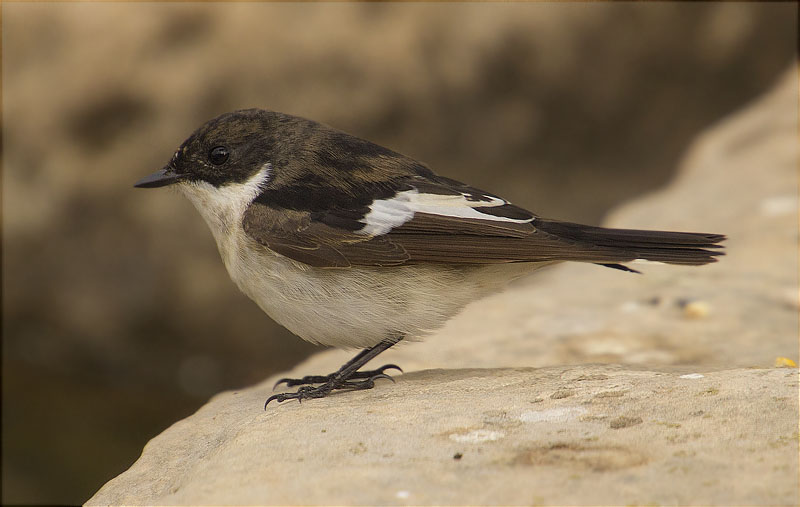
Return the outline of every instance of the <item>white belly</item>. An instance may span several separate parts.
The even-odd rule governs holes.
[[[514,278],[534,269],[535,265],[456,266],[440,265],[413,265],[396,267],[318,268],[307,266],[275,253],[247,238],[242,238],[230,251],[221,253],[231,278],[243,292],[252,299],[274,320],[305,340],[327,346],[364,348],[374,345],[391,335],[402,335],[408,339],[418,339],[441,326],[472,300],[498,289]]]

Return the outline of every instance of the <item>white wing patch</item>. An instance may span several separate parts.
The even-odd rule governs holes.
[[[494,207],[506,205],[507,202],[497,197],[485,196],[490,201],[477,201],[468,199],[467,194],[453,195],[444,195],[425,193],[420,193],[417,189],[400,192],[389,199],[374,201],[370,206],[370,212],[360,220],[365,226],[356,233],[373,236],[385,234],[391,230],[404,224],[412,219],[416,213],[420,213],[469,219],[475,219],[516,223],[529,223],[534,219],[515,219],[499,216],[485,214],[476,209],[482,207]]]
[[[384,234],[396,227],[400,226],[413,218],[415,212],[411,205],[410,197],[406,194],[413,193],[417,193],[417,190],[413,190],[399,193],[390,199],[380,200],[374,201],[370,206],[370,212],[359,221],[366,225],[357,233],[371,236],[375,236]]]

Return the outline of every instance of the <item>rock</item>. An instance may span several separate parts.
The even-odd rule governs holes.
[[[682,379],[676,374],[627,370],[612,366],[424,370],[401,375],[396,382],[369,391],[261,409],[270,385],[219,395],[190,418],[177,423],[147,444],[142,457],[130,470],[108,484],[87,504],[287,504],[381,505],[402,504],[679,504],[788,503],[796,498],[797,443],[796,412],[797,370],[735,370],[710,373],[698,379]],[[576,391],[575,396],[554,400],[549,394],[566,388]]]
[[[248,389],[219,394],[190,418],[178,422],[147,444],[139,461],[89,499],[88,505],[125,504],[574,504],[795,504],[798,497],[798,374],[795,368],[770,368],[778,357],[797,363],[797,303],[787,295],[797,290],[797,124],[796,73],[792,69],[773,92],[702,136],[690,151],[678,179],[665,190],[620,208],[608,221],[615,226],[699,230],[728,234],[727,255],[717,264],[700,268],[646,265],[642,277],[588,265],[563,265],[525,279],[504,292],[471,305],[426,342],[402,346],[381,356],[379,361],[400,363],[408,372],[369,391],[340,393],[325,399],[261,408],[278,376]],[[353,353],[330,351],[316,355],[281,377],[332,372]]]

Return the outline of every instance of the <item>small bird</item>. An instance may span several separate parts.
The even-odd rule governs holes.
[[[391,150],[314,121],[258,108],[228,112],[202,125],[181,145],[163,169],[135,183],[136,188],[176,186],[195,206],[209,226],[232,281],[274,320],[308,342],[329,346],[363,349],[335,373],[278,381],[298,390],[272,396],[265,402],[322,398],[334,391],[368,389],[390,369],[401,369],[393,363],[371,371],[359,371],[367,362],[402,340],[418,340],[441,326],[469,302],[503,288],[508,282],[543,266],[563,261],[586,262],[637,273],[621,263],[639,260],[685,265],[701,265],[716,261],[725,236],[718,234],[611,229],[542,218],[493,194],[435,174],[426,165]]]

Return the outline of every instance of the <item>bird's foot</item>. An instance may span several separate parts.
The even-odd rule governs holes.
[[[280,379],[273,387],[274,391],[279,385],[284,384],[288,387],[292,387],[300,385],[323,384],[333,381],[340,372],[336,372],[331,374],[322,376],[316,375],[305,376],[299,379],[285,378]],[[400,367],[394,364],[388,364],[374,370],[364,371],[356,371],[344,380],[359,379],[369,379],[379,375],[383,375],[386,370],[391,369],[396,369],[402,373],[403,371]]]
[[[383,373],[384,369],[395,368],[401,371],[396,365],[387,365],[376,370],[355,373],[349,378],[363,378],[364,380],[356,381],[338,378],[333,374],[326,376],[309,376],[296,380],[297,384],[286,384],[291,385],[320,383],[321,381],[313,379],[322,379],[325,381],[321,385],[314,387],[310,385],[303,385],[295,392],[277,394],[272,396],[267,399],[264,406],[265,410],[270,402],[274,400],[280,403],[289,400],[297,400],[300,402],[305,399],[321,398],[325,397],[335,390],[342,390],[346,391],[370,389],[374,387],[375,380],[381,379],[385,378],[394,382],[393,378]],[[279,384],[284,381],[293,379],[282,379]],[[306,378],[312,380],[305,382]]]

